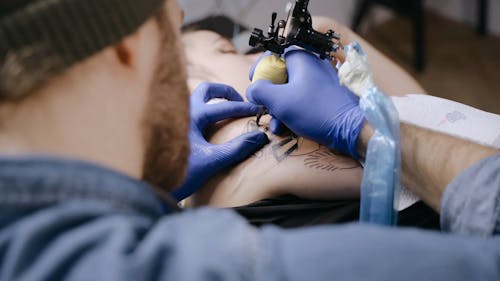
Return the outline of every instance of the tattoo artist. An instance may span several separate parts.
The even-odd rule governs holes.
[[[257,230],[232,211],[207,208],[177,212],[169,193],[173,191],[178,200],[187,196],[215,174],[244,159],[267,143],[264,133],[251,133],[224,144],[212,145],[203,136],[208,125],[223,119],[256,114],[262,105],[294,132],[358,158],[362,157],[371,134],[354,96],[339,84],[331,67],[315,57],[300,51],[286,53],[290,82],[279,87],[263,81],[255,83],[247,92],[252,103],[243,102],[241,96],[228,86],[206,84],[196,90],[189,103],[180,39],[181,11],[176,0],[0,0],[0,280],[368,280],[499,280],[500,249],[498,212],[499,158],[495,150],[403,125],[403,149],[405,182],[429,204],[440,211],[447,234],[355,224],[300,229],[291,231],[269,226]],[[226,98],[229,103],[207,104],[211,98]],[[188,160],[188,140],[192,149]]]

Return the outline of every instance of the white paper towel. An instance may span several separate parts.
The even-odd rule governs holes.
[[[424,95],[407,95],[403,97],[391,97],[398,111],[402,122],[412,124],[420,127],[465,139],[484,145],[491,146],[500,149],[500,115],[494,114],[479,110],[469,106],[452,101],[436,97]],[[404,188],[400,194],[399,203],[399,210],[403,210],[417,202],[420,199],[410,191]]]

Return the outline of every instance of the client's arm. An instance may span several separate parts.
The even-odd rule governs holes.
[[[390,96],[399,96],[409,94],[422,94],[427,93],[415,79],[399,66],[388,58],[375,48],[368,42],[350,29],[338,23],[332,19],[324,17],[313,17],[313,24],[316,29],[320,31],[325,32],[331,28],[342,35],[341,43],[345,45],[355,41],[359,42],[363,47],[363,49],[367,55],[374,74],[374,78],[376,83],[383,92]]]
[[[413,126],[411,125],[401,124],[401,145],[403,177],[402,176],[403,185],[411,190],[416,194],[430,206],[439,211],[443,193],[448,185],[459,175],[465,170],[481,160],[500,152],[499,150],[487,147],[464,140]],[[364,156],[370,138],[373,133],[371,128],[366,124],[362,131],[359,142],[359,153]]]

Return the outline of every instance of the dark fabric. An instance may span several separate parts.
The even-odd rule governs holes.
[[[52,0],[10,1],[0,1],[0,62],[5,59],[10,50],[30,50],[35,59],[58,57],[58,63],[68,67],[77,62],[120,40],[124,37],[132,33],[162,5],[163,0]]]
[[[225,16],[212,16],[200,20],[195,22],[190,23],[182,27],[182,31],[186,33],[203,30],[210,31],[214,32],[229,40],[233,40],[233,37],[239,35],[243,32],[248,31],[248,27],[229,18]],[[266,51],[266,50],[263,46],[249,48],[249,50],[245,52],[246,55],[253,54],[262,53]]]
[[[3,16],[13,12],[24,7],[34,0],[2,0],[4,1],[0,1],[0,17],[4,17]]]
[[[335,223],[340,223],[354,221],[359,217],[359,202],[355,201],[332,201],[334,202],[305,200],[289,195],[263,200],[248,205],[235,208],[237,212],[248,220],[252,224],[256,226],[261,226],[267,224],[272,224],[287,228]]]
[[[359,221],[359,201],[323,201],[305,200],[291,195],[287,195],[270,199],[262,200],[246,206],[235,208],[238,213],[247,219],[252,225],[260,226],[271,224],[286,228],[292,228],[317,225],[336,224]],[[403,226],[410,226],[428,229],[439,229],[439,215],[423,203],[420,202],[399,213],[399,218],[398,225]]]
[[[241,24],[236,22],[230,18],[226,16],[211,16],[188,24],[183,26],[182,29],[183,32],[187,32],[203,30],[210,31],[217,33],[223,37],[230,40],[236,35],[235,30],[242,32],[247,30],[248,28]]]

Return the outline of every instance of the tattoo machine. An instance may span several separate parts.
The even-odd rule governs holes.
[[[399,201],[401,170],[400,140],[399,121],[398,113],[393,103],[376,87],[365,55],[359,43],[353,43],[344,48],[340,42],[340,35],[331,30],[323,34],[313,29],[312,24],[312,18],[308,10],[309,0],[297,0],[291,4],[287,20],[280,20],[276,26],[277,13],[273,13],[267,36],[259,29],[254,29],[250,39],[250,45],[254,47],[262,47],[274,54],[263,58],[254,71],[253,82],[263,78],[277,84],[286,83],[288,79],[285,62],[281,57],[289,46],[297,46],[314,53],[324,60],[336,58],[340,82],[360,97],[360,105],[365,114],[368,121],[375,130],[375,134],[370,141],[364,166],[364,173],[361,191],[360,221],[384,225],[393,225],[397,223],[397,212]],[[265,109],[257,116],[257,125],[261,115],[267,113]]]
[[[285,61],[282,57],[287,47],[298,46],[316,54],[323,59],[331,59],[338,56],[335,55],[342,47],[340,40],[340,35],[332,30],[330,30],[324,34],[313,29],[311,13],[308,10],[309,0],[297,0],[294,2],[290,2],[288,8],[289,17],[285,20],[280,20],[276,25],[277,15],[276,11],[272,14],[271,23],[269,27],[267,37],[261,29],[255,28],[252,33],[249,43],[252,47],[262,47],[272,53],[272,55],[264,57],[258,64],[255,69],[252,82],[262,79],[268,80],[275,84],[283,84],[287,82],[288,78]],[[257,118],[257,125],[261,116],[267,113],[264,108]]]

